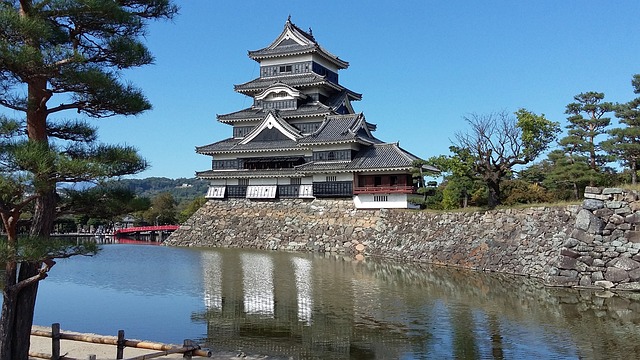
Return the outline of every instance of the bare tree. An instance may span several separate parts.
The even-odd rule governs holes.
[[[463,118],[471,127],[470,131],[456,133],[457,147],[469,151],[474,158],[473,168],[486,184],[488,189],[488,208],[493,208],[500,204],[500,185],[502,180],[513,171],[513,166],[526,164],[532,161],[548,148],[549,144],[556,139],[560,124],[548,120],[542,115],[537,115],[524,109],[520,109],[515,113],[515,117],[505,111],[499,112],[493,112],[485,115],[471,114]]]

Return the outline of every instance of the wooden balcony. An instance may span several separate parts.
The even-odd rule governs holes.
[[[396,194],[400,193],[401,194],[411,194],[415,193],[415,188],[411,186],[397,185],[391,186],[367,186],[355,187],[353,191],[354,194],[378,194],[382,193],[389,194],[395,193]]]

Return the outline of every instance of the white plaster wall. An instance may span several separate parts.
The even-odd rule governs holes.
[[[375,194],[378,195],[388,195],[388,201],[384,202],[374,202],[374,194],[360,194],[358,195],[354,195],[353,200],[355,205],[357,209],[368,209],[391,208],[407,208],[414,207],[408,202],[408,198],[407,194]]]
[[[323,173],[325,174],[314,174],[313,177],[313,182],[326,182],[326,177],[329,176],[336,176],[336,181],[353,181],[353,174],[351,173],[339,173],[329,174]]]
[[[249,185],[273,185],[277,183],[277,182],[276,178],[257,178],[255,179],[249,179]]]
[[[211,186],[220,186],[227,185],[227,181],[224,179],[213,179],[215,180],[211,180],[210,183]]]

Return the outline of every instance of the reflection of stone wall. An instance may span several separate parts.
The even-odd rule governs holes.
[[[166,241],[170,245],[193,246],[239,247],[280,250],[331,252],[391,258],[403,261],[416,261],[538,277],[554,285],[571,286],[593,286],[623,289],[640,289],[640,212],[638,193],[612,189],[587,188],[583,206],[539,207],[472,212],[434,212],[399,209],[385,210],[355,210],[351,200],[308,200],[296,199],[273,201],[254,201],[239,199],[209,201]]]

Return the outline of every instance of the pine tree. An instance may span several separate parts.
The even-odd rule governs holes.
[[[119,115],[136,115],[152,107],[139,89],[120,80],[120,71],[152,63],[154,59],[139,38],[144,35],[149,20],[173,18],[178,9],[168,0],[54,0],[50,1],[16,0],[0,2],[0,105],[24,115],[24,121],[11,120],[27,138],[23,139],[15,132],[7,145],[15,144],[16,151],[7,153],[16,160],[20,159],[20,149],[40,152],[40,157],[25,156],[25,161],[16,161],[19,170],[4,168],[3,179],[13,179],[23,190],[13,188],[15,194],[5,206],[15,206],[29,200],[35,203],[31,231],[32,236],[45,239],[51,233],[56,215],[57,200],[56,185],[61,182],[73,182],[95,180],[138,172],[147,166],[132,147],[97,144],[95,130],[84,121],[55,119],[54,115],[63,114],[68,109],[95,119]],[[16,283],[32,279],[37,280],[16,288],[17,294],[4,304],[0,328],[0,358],[27,360],[29,340],[38,281],[43,278],[42,269],[48,269],[44,258],[35,256],[22,261]],[[6,246],[9,258],[15,258],[16,247]],[[13,191],[8,188],[0,188],[3,197]],[[6,263],[10,274],[15,261]],[[29,198],[25,189],[33,191],[34,198]],[[26,179],[15,177],[27,173]],[[15,218],[16,211],[6,218]]]
[[[592,173],[597,174],[601,172],[601,168],[606,164],[607,160],[606,156],[601,151],[601,145],[598,139],[599,136],[605,134],[606,128],[610,123],[610,118],[603,116],[615,110],[612,103],[603,101],[605,94],[597,92],[584,92],[573,97],[576,102],[567,105],[565,113],[569,115],[568,119],[569,123],[567,127],[568,131],[568,136],[560,140],[560,144],[568,154],[570,151],[574,156],[574,160],[579,156],[585,156]],[[597,180],[593,176],[589,183],[594,186]]]
[[[617,105],[615,113],[620,123],[626,125],[626,127],[615,128],[608,131],[610,138],[602,143],[602,148],[617,159],[624,166],[630,169],[631,173],[631,180],[634,185],[637,183],[637,177],[638,163],[640,159],[640,96],[626,103]],[[634,93],[640,94],[640,74],[635,74],[632,83],[634,87]]]

